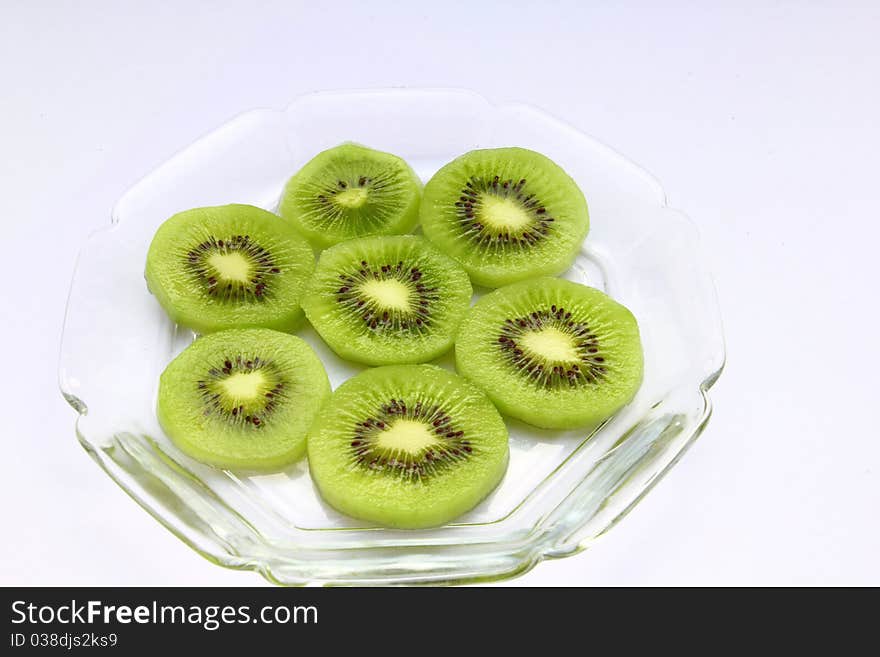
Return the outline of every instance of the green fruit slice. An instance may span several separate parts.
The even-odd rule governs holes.
[[[420,215],[425,236],[442,251],[460,262],[476,285],[496,287],[537,276],[559,274],[571,265],[589,229],[588,208],[582,192],[571,178],[549,158],[530,150],[514,147],[471,151],[441,168],[425,186]]]
[[[631,312],[599,290],[561,279],[543,278],[510,285],[486,295],[471,309],[461,326],[455,348],[456,365],[459,372],[483,389],[503,413],[540,427],[551,428],[571,428],[596,424],[613,414],[631,400],[640,386],[643,373],[643,356],[638,326]]]
[[[314,254],[306,241],[286,222],[272,213],[253,206],[235,204],[193,209],[176,214],[162,224],[154,236],[148,252],[145,276],[150,289],[173,321],[202,333],[232,328],[263,327],[281,330],[293,330],[302,318],[300,298],[314,269]]]
[[[442,525],[471,509],[499,484],[508,464],[508,436],[505,424],[484,394],[460,377],[433,365],[402,365],[366,370],[338,387],[309,434],[308,451],[311,474],[323,498],[339,511],[366,521],[399,528],[418,528]]]
[[[306,433],[330,391],[329,381],[320,360],[308,344],[298,337],[266,329],[239,329],[219,332],[198,338],[168,365],[160,379],[157,413],[161,425],[168,436],[182,451],[196,459],[218,467],[230,469],[280,469],[304,455]]]
[[[342,243],[324,251],[319,260],[315,275],[303,300],[303,306],[309,320],[328,345],[342,358],[373,365],[426,362],[451,349],[458,325],[469,307],[472,290],[468,276],[455,261],[441,253],[420,236],[389,236],[363,238]]]
[[[352,238],[375,235],[402,234],[410,232],[417,221],[421,190],[421,182],[406,162],[397,156],[351,143],[347,143],[319,153],[288,181],[278,210],[284,218],[292,222],[314,247],[321,249]]]

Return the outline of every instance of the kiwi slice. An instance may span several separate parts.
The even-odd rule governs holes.
[[[508,434],[503,421],[487,397],[471,383],[434,365],[402,365],[369,369],[346,381],[335,392],[308,434],[309,469],[322,497],[339,511],[366,521],[399,528],[419,528],[442,525],[469,510],[491,492],[502,479],[508,463]]]
[[[575,182],[549,158],[530,150],[512,147],[471,151],[441,168],[425,186],[420,215],[425,236],[446,253],[460,262],[477,285],[496,287],[537,276],[558,274],[570,266],[590,228],[586,200]]]
[[[348,241],[325,250],[320,256],[315,275],[303,299],[303,306],[309,320],[328,345],[342,358],[372,365],[426,362],[449,350],[460,322],[469,307],[472,291],[468,276],[455,261],[441,253],[420,236],[377,236]]]
[[[300,169],[288,182],[284,191],[279,210],[281,215],[295,224],[302,234],[317,248],[322,249],[345,240],[371,235],[403,234],[411,231],[417,221],[421,190],[421,182],[408,164],[397,156],[352,143],[346,143],[320,153]]]
[[[181,450],[196,459],[219,467],[231,469],[279,469],[304,455],[306,434],[321,405],[330,396],[330,385],[322,363],[308,344],[297,336],[266,329],[231,329],[198,338],[170,363],[160,377],[157,412],[160,423],[166,433]]]
[[[562,279],[540,278],[510,285],[489,293],[478,301],[462,323],[455,348],[456,365],[459,372],[483,389],[503,413],[543,428],[570,428],[595,424],[610,416],[631,400],[640,386],[643,372],[643,355],[637,322],[629,310],[598,290]]]
[[[202,333],[232,328],[263,327],[284,330],[295,328],[302,316],[300,297],[314,269],[314,255],[308,244],[289,223],[269,212],[253,206],[233,204],[224,206],[197,208],[178,213],[164,222],[155,234],[148,252],[145,275],[149,289],[174,321]]]

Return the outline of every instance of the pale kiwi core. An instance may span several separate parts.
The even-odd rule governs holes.
[[[360,287],[363,294],[380,307],[385,309],[406,311],[410,309],[410,300],[411,292],[409,287],[401,281],[394,279],[387,279],[383,280],[368,280]]]
[[[251,372],[238,372],[222,380],[220,385],[228,397],[235,400],[246,401],[254,400],[264,394],[267,381],[263,373],[259,371]]]
[[[348,208],[358,208],[363,206],[366,202],[368,198],[368,192],[362,188],[351,188],[336,194],[333,201],[342,206]]]
[[[480,217],[486,225],[498,231],[519,232],[531,223],[531,219],[528,213],[518,204],[510,199],[498,198],[488,195],[481,200]]]
[[[438,442],[436,437],[429,429],[425,423],[413,420],[401,419],[395,422],[386,430],[380,433],[377,438],[377,446],[393,452],[405,452],[412,455],[420,455],[425,449],[434,445]]]
[[[575,345],[570,336],[556,328],[548,327],[524,333],[520,341],[523,347],[532,354],[548,362],[575,363],[579,361],[579,356]]]
[[[252,266],[246,257],[240,253],[236,252],[218,253],[213,254],[208,258],[208,262],[222,279],[226,281],[245,283],[250,282]]]

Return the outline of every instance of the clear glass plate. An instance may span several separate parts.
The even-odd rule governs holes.
[[[466,91],[397,89],[384,91],[324,93],[302,97],[283,110],[257,110],[244,113],[171,158],[129,190],[114,207],[110,226],[91,235],[80,253],[69,298],[60,362],[60,386],[65,397],[77,411],[76,436],[95,461],[147,511],[194,549],[220,565],[257,571],[277,584],[376,584],[443,583],[496,579],[524,572],[544,558],[570,555],[582,549],[616,523],[673,466],[704,428],[711,412],[707,392],[723,368],[724,346],[714,289],[701,258],[697,230],[682,213],[666,207],[663,190],[652,177],[608,147],[536,109],[518,104],[497,105]],[[191,207],[239,202],[275,209],[284,181],[317,152],[349,139],[403,156],[425,180],[444,163],[473,148],[516,145],[540,151],[556,161],[577,180],[589,202],[592,226],[583,251],[565,277],[605,290],[633,310],[641,326],[646,358],[644,382],[635,401],[594,431],[550,432],[510,421],[511,455],[509,471],[499,488],[473,511],[450,525],[430,530],[404,531],[364,526],[324,505],[312,485],[305,460],[278,474],[254,475],[212,469],[185,456],[163,435],[154,413],[158,376],[169,361],[194,338],[191,332],[172,325],[144,284],[143,267],[150,239],[161,222],[175,212]],[[334,387],[361,368],[336,358],[310,328],[299,333],[315,347],[325,363]]]

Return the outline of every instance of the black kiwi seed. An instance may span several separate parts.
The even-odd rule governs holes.
[[[284,403],[288,383],[281,374],[278,368],[270,361],[257,356],[250,358],[237,355],[209,368],[206,377],[197,381],[196,386],[204,404],[203,415],[220,417],[231,425],[247,426],[257,428],[264,426],[278,407]],[[264,379],[260,396],[245,402],[230,396],[223,387],[223,381],[237,374],[261,372]]]
[[[431,402],[418,401],[409,404],[402,399],[390,399],[387,403],[381,404],[373,414],[353,426],[350,448],[352,466],[375,472],[384,472],[409,480],[421,480],[439,474],[475,454],[474,448],[463,430],[458,429],[452,417],[440,406]],[[398,419],[420,422],[437,438],[437,443],[415,454],[402,450],[393,451],[379,446],[379,439],[382,433],[389,430]]]
[[[574,387],[587,384],[594,385],[606,378],[607,372],[603,357],[599,354],[601,349],[597,335],[587,324],[573,319],[571,313],[554,305],[547,309],[539,310],[515,319],[508,319],[501,325],[496,344],[508,362],[528,378],[543,387]],[[522,347],[521,339],[526,332],[554,328],[569,336],[579,358],[578,362],[552,362],[531,353]]]
[[[461,190],[461,195],[455,204],[457,217],[463,229],[463,235],[472,243],[482,247],[498,242],[517,248],[527,248],[541,241],[550,233],[554,219],[546,213],[546,209],[534,195],[528,193],[526,178],[516,181],[512,179],[502,180],[497,175],[490,178],[471,177]],[[528,215],[531,220],[527,225],[517,231],[491,229],[481,217],[483,203],[486,196],[515,201]]]
[[[363,260],[359,266],[348,273],[340,275],[340,286],[336,292],[336,301],[361,318],[365,327],[373,331],[419,331],[430,325],[431,318],[430,311],[431,305],[439,299],[437,288],[422,283],[423,273],[419,267],[408,267],[402,262],[372,265]],[[407,309],[382,307],[363,292],[363,284],[372,281],[386,281],[395,280],[406,286],[409,293],[409,304]]]
[[[186,265],[188,270],[209,296],[227,302],[260,302],[271,296],[271,277],[282,272],[269,251],[246,235],[235,235],[225,239],[218,239],[213,236],[186,251]],[[213,255],[228,255],[237,252],[249,262],[249,281],[225,280],[220,272],[211,264],[210,259]]]

